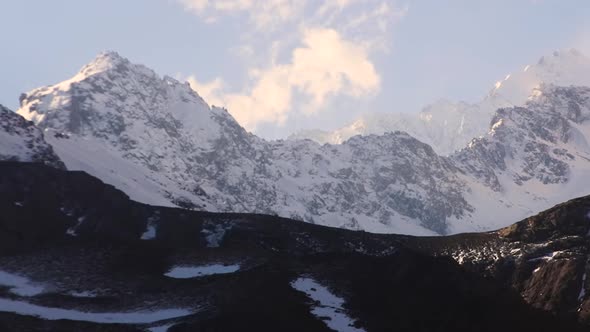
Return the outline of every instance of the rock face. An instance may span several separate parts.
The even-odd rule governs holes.
[[[172,331],[235,331],[246,327],[259,331],[332,331],[334,327],[350,331],[585,331],[587,317],[584,272],[588,246],[586,234],[590,228],[586,215],[590,209],[590,197],[567,203],[498,232],[444,237],[415,237],[373,234],[325,227],[272,216],[197,212],[183,209],[150,206],[131,201],[124,193],[82,172],[61,171],[41,164],[0,162],[0,329],[4,331],[139,331],[165,329]]]
[[[57,168],[64,169],[64,164],[54,152],[52,147],[45,142],[43,133],[31,122],[26,120],[21,116],[0,105],[0,161],[23,161],[43,163]]]
[[[503,172],[508,174],[516,184],[521,185],[533,179],[544,184],[567,183],[571,172],[570,167],[579,158],[585,163],[584,156],[589,150],[586,142],[587,128],[585,123],[590,116],[588,109],[590,98],[590,88],[572,88],[551,87],[537,90],[537,95],[530,100],[526,106],[498,110],[493,118],[490,135],[474,140],[467,147],[453,156],[466,171],[474,173],[495,189],[501,190],[498,175]]]
[[[418,113],[376,113],[365,115],[351,124],[332,132],[313,130],[305,131],[292,135],[290,139],[309,139],[322,143],[339,144],[356,135],[382,134],[399,130],[405,131],[419,140],[428,144],[441,155],[449,155],[466,146],[473,138],[485,135],[489,128],[489,123],[498,108],[524,106],[533,91],[543,84],[561,86],[590,86],[590,59],[575,49],[558,51],[550,55],[542,57],[536,64],[527,66],[521,71],[507,76],[504,80],[497,82],[493,88],[483,100],[475,104],[440,100],[426,107]]]
[[[495,114],[488,134],[469,143],[467,147],[447,157],[437,155],[431,147],[403,132],[353,137],[342,144],[321,146],[309,140],[266,141],[247,132],[223,109],[208,106],[188,85],[167,77],[161,78],[144,66],[132,64],[114,52],[102,54],[70,80],[32,91],[22,97],[18,113],[33,121],[47,133],[47,139],[69,169],[85,171],[126,192],[132,199],[150,204],[219,211],[273,214],[323,225],[375,232],[415,234],[442,234],[493,229],[506,226],[505,221],[521,219],[563,201],[586,193],[590,168],[590,149],[586,141],[590,134],[590,88],[540,86],[524,106],[500,109]]]
[[[512,211],[524,209],[526,214],[503,214],[501,207],[495,212],[485,209],[485,204],[477,203],[476,195],[466,194],[467,199],[475,208],[474,218],[481,220],[490,220],[494,218],[523,218],[562,201],[587,194],[587,176],[590,164],[590,147],[586,141],[590,136],[590,128],[588,120],[590,116],[590,87],[567,87],[541,86],[525,106],[500,109],[496,112],[488,135],[473,140],[467,147],[450,156],[456,166],[463,170],[468,176],[492,191],[485,194],[488,198],[492,197],[500,202],[498,206],[503,206]]]

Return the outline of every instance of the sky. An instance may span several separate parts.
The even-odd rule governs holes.
[[[495,82],[558,49],[575,48],[590,56],[590,2],[585,0],[213,0],[0,0],[0,103],[14,110],[18,108],[18,97],[23,92],[62,81],[72,76],[101,51],[113,50],[134,62],[146,65],[161,75],[169,75],[188,82],[210,104],[226,107],[245,128],[267,138],[281,138],[303,129],[336,129],[369,112],[417,112],[423,107],[441,98],[458,101],[476,102],[485,96]]]

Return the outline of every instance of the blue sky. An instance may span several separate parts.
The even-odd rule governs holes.
[[[477,101],[485,95],[495,82],[556,49],[575,47],[590,55],[590,3],[586,0],[511,0],[478,1],[474,0],[322,0],[72,0],[15,0],[0,2],[0,44],[2,48],[0,55],[0,103],[14,109],[18,107],[18,94],[40,86],[56,83],[69,77],[103,50],[114,50],[133,61],[147,65],[160,73],[188,80],[207,101],[227,107],[240,123],[262,136],[276,138],[304,128],[332,129],[343,125],[366,112],[414,112],[440,98],[455,100]]]

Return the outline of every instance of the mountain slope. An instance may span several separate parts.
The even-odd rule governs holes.
[[[3,331],[80,331],[143,331],[147,330],[192,331],[241,331],[245,325],[258,331],[330,331],[340,323],[338,330],[361,331],[553,331],[557,330],[580,331],[587,329],[574,321],[588,316],[583,310],[568,316],[569,307],[558,302],[553,314],[526,305],[504,275],[487,274],[487,267],[510,267],[508,255],[528,257],[516,251],[544,254],[560,240],[564,251],[575,243],[582,250],[588,250],[587,241],[580,241],[579,234],[587,232],[590,226],[580,213],[586,213],[590,205],[588,197],[571,202],[499,232],[448,237],[417,237],[372,234],[318,226],[271,216],[209,213],[150,206],[130,201],[125,194],[82,172],[61,171],[43,165],[2,162],[0,166],[0,247],[0,326]],[[552,299],[569,296],[569,288],[559,291],[560,279],[551,278],[569,270],[562,265],[550,262],[521,260],[528,270],[538,265],[552,273],[536,273],[544,287],[556,287]],[[471,268],[458,250],[473,245],[474,260],[479,258],[481,269]],[[496,249],[503,253],[502,260],[484,260]],[[504,245],[489,249],[481,244],[493,241]],[[580,271],[575,270],[571,284],[581,281]],[[464,265],[459,265],[444,255],[452,255]]]
[[[31,122],[27,120],[8,109],[0,105],[0,161],[7,161],[5,160],[36,162],[43,163],[54,167],[64,169],[64,164],[54,152],[52,146],[46,143],[43,133]]]
[[[417,234],[432,234],[426,228],[444,233],[446,217],[460,217],[468,207],[458,193],[462,184],[456,177],[457,170],[444,159],[437,156],[429,147],[402,133],[379,137],[366,137],[338,147],[321,147],[312,142],[264,141],[248,133],[235,122],[225,110],[207,106],[189,86],[167,78],[160,78],[152,71],[130,62],[114,53],[104,53],[72,79],[56,85],[35,90],[23,96],[19,113],[50,133],[49,141],[71,170],[84,170],[125,191],[134,199],[151,204],[192,207],[215,211],[254,212],[276,214],[328,225],[381,232],[393,231]],[[415,182],[416,170],[420,170],[421,181]]]
[[[104,53],[72,79],[56,85],[35,90],[23,96],[19,114],[34,121],[47,133],[47,139],[70,170],[83,170],[124,191],[133,199],[149,204],[219,211],[273,214],[323,225],[374,232],[425,235],[487,230],[506,226],[505,222],[526,217],[567,199],[587,194],[589,151],[586,141],[590,136],[590,109],[589,88],[542,85],[524,106],[498,109],[488,134],[473,141],[462,150],[448,157],[438,156],[430,146],[402,132],[354,137],[342,144],[321,146],[311,141],[266,141],[246,132],[225,110],[208,106],[189,86],[166,77],[162,78],[143,66],[134,64],[114,53]]]
[[[503,80],[496,83],[494,87],[482,101],[474,104],[441,100],[427,106],[418,113],[376,113],[365,115],[351,124],[332,132],[326,132],[314,130],[300,132],[293,135],[289,139],[309,139],[322,143],[340,144],[355,135],[381,134],[401,130],[405,131],[425,143],[430,145],[438,154],[449,155],[467,145],[471,139],[484,135],[488,130],[495,111],[500,108],[524,105],[535,89],[539,88],[543,84],[561,86],[590,86],[590,59],[574,49],[563,51],[556,51],[550,56],[545,56],[540,59],[537,64],[527,66],[521,71],[509,75]]]
[[[426,242],[419,238],[405,238],[404,244],[417,250],[436,256],[451,256],[466,269],[495,279],[517,290],[525,300],[533,306],[566,317],[575,317],[586,323],[590,322],[590,299],[587,294],[590,287],[586,276],[589,271],[590,245],[588,238],[590,215],[590,198],[584,197],[560,204],[548,210],[505,228],[494,232],[478,234],[464,234],[441,238],[431,238]]]
[[[590,136],[590,87],[565,87],[541,86],[525,106],[500,109],[496,112],[490,132],[486,136],[475,139],[466,147],[451,156],[455,165],[478,183],[471,185],[472,189],[464,198],[474,207],[475,212],[471,217],[491,226],[496,218],[522,218],[569,199],[588,194],[588,176],[590,172],[590,147],[587,142]],[[495,223],[495,227],[506,226]],[[484,191],[478,186],[485,186]],[[496,204],[489,203],[495,200]]]

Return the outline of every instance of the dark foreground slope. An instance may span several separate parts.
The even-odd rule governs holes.
[[[442,238],[419,238],[391,235],[380,235],[329,228],[271,216],[234,214],[216,214],[149,206],[130,201],[125,194],[84,173],[60,171],[43,165],[0,162],[0,279],[0,331],[143,331],[168,326],[170,331],[327,331],[345,314],[355,326],[341,325],[341,331],[583,331],[568,301],[554,300],[561,296],[569,300],[568,283],[581,283],[583,263],[577,261],[586,258],[587,240],[578,236],[590,226],[572,216],[590,205],[590,197],[571,202],[500,232]],[[173,268],[191,266],[222,270],[239,266],[239,271],[182,279],[166,276]],[[556,254],[549,259],[541,258],[536,265],[520,262],[515,254],[518,250],[528,263],[527,252],[545,254],[541,247],[578,255],[572,262]],[[543,306],[526,294],[542,291],[537,287],[551,287],[549,306]],[[323,306],[312,298],[327,290],[344,301]],[[294,281],[313,280],[310,297],[294,288]],[[508,252],[499,259],[477,259],[493,252]],[[132,319],[125,315],[151,312],[150,319]],[[182,308],[182,313],[167,316],[161,311]]]
[[[452,257],[467,270],[492,278],[518,291],[526,301],[534,307],[548,311],[562,317],[570,317],[578,319],[586,324],[590,323],[590,280],[586,277],[590,267],[589,245],[590,227],[590,197],[582,197],[559,205],[499,231],[479,234],[462,234],[448,237],[432,238],[405,238],[404,242],[406,246],[430,255]]]

